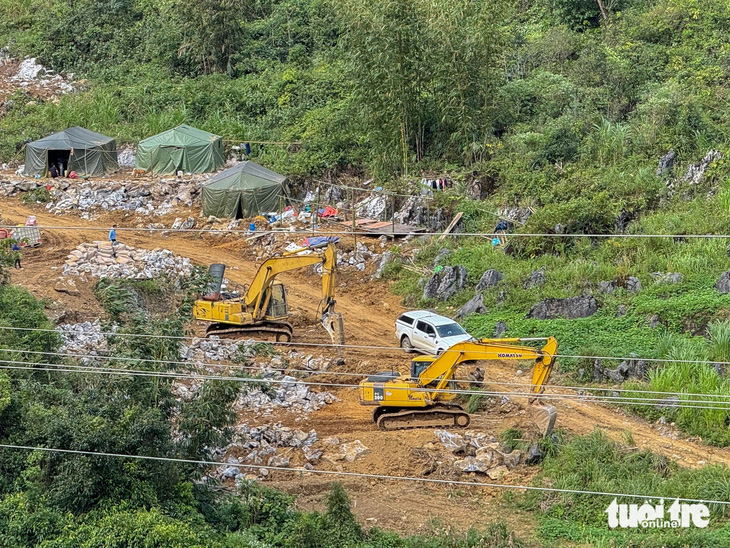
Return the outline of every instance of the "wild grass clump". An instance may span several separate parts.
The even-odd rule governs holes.
[[[597,430],[586,436],[575,437],[543,461],[543,470],[534,483],[560,489],[618,493],[643,494],[668,500],[680,497],[710,500],[730,500],[730,470],[723,466],[715,465],[695,470],[683,469],[665,456],[623,445],[612,440],[603,432]],[[728,508],[724,505],[711,505],[711,527],[703,531],[664,531],[656,529],[647,529],[611,531],[608,527],[605,510],[614,497],[566,493],[530,492],[523,499],[520,506],[541,513],[540,535],[547,540],[577,541],[602,546],[660,546],[721,545],[730,538],[730,532],[723,527],[728,517]],[[637,500],[618,496],[618,503],[637,503]]]

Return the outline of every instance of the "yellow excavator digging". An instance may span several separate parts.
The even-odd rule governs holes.
[[[226,265],[211,265],[209,272],[213,278],[207,294],[201,299],[195,302],[193,315],[195,319],[210,323],[206,331],[206,336],[215,335],[234,338],[255,337],[259,338],[272,337],[277,341],[291,341],[293,336],[293,327],[287,320],[289,315],[287,306],[285,285],[275,281],[277,274],[317,264],[322,264],[322,300],[318,308],[318,316],[335,345],[344,345],[344,326],[341,314],[335,311],[335,279],[337,256],[335,247],[330,244],[324,251],[306,255],[293,255],[271,258],[262,264],[242,297],[233,299],[220,299],[220,288]],[[341,357],[341,346],[337,353]]]
[[[486,360],[535,360],[529,401],[533,419],[544,436],[550,435],[558,413],[553,406],[544,404],[539,399],[552,370],[558,342],[554,337],[536,338],[485,339],[458,343],[437,356],[420,356],[411,361],[411,376],[402,376],[397,372],[389,371],[376,374],[361,382],[359,386],[361,404],[378,406],[373,413],[373,420],[381,430],[394,430],[408,428],[441,427],[467,427],[470,422],[470,417],[459,404],[453,401],[457,394],[448,390],[455,390],[454,375],[459,366],[467,362]],[[520,346],[516,342],[546,341],[542,349]]]

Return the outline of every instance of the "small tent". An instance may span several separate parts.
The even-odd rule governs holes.
[[[26,145],[25,165],[24,172],[26,176],[47,176],[50,166],[54,164],[63,171],[75,171],[82,175],[101,176],[108,172],[118,170],[116,143],[114,139],[81,127],[77,126],[30,143]]]
[[[231,218],[235,219],[255,216],[260,213],[269,212],[278,210],[281,200],[287,198],[288,194],[285,177],[250,161],[244,161],[216,175],[207,183],[203,186],[202,195],[203,215],[213,215],[217,217]]]
[[[136,159],[136,168],[150,171],[155,174],[173,174],[179,171],[190,173],[197,173],[214,172],[225,164],[224,157],[222,139],[217,135],[186,125],[181,125],[141,141],[138,145]]]

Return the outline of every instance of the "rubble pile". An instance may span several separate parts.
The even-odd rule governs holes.
[[[385,213],[387,204],[386,196],[377,194],[373,194],[363,200],[362,200],[355,205],[357,216],[363,218],[370,218],[380,220]]]
[[[119,167],[126,168],[134,168],[136,164],[136,151],[133,146],[129,145],[130,146],[119,147],[117,153],[117,159]]]
[[[466,431],[462,434],[437,429],[435,432],[439,440],[446,449],[455,455],[461,457],[453,462],[454,468],[459,471],[484,473],[493,480],[499,480],[524,461],[523,451],[517,450],[507,451],[496,438],[483,432],[471,430]]]
[[[192,207],[194,198],[199,194],[201,183],[193,181],[177,182],[164,179],[153,182],[138,182],[132,183],[125,181],[113,182],[105,181],[101,184],[96,182],[87,182],[80,184],[72,184],[65,180],[57,181],[51,192],[52,202],[48,204],[47,209],[58,214],[68,210],[88,211],[99,208],[111,211],[117,210],[132,211],[141,215],[164,215],[170,213],[175,207]]]
[[[113,181],[109,180],[80,182],[67,179],[56,179],[51,182],[27,179],[0,180],[0,194],[4,196],[13,196],[22,192],[29,192],[51,183],[50,195],[52,200],[45,207],[51,212],[59,214],[69,210],[88,212],[99,209],[111,211],[120,210],[132,212],[142,215],[164,216],[177,207],[192,207],[200,192],[204,179],[200,176],[188,181],[178,181],[171,179],[136,181]]]
[[[274,468],[290,466],[292,449],[301,449],[304,456],[308,463],[318,461],[324,451],[312,449],[312,445],[319,439],[315,430],[305,431],[284,426],[280,422],[273,425],[269,424],[254,427],[244,424],[236,426],[233,443],[219,451],[225,454],[235,449],[241,456],[235,457],[228,457],[227,463],[233,465],[243,464],[264,465]],[[224,469],[219,469],[216,474],[223,480],[234,479],[237,483],[245,479],[259,479],[255,476],[247,477],[243,472],[245,468],[237,466],[230,466]],[[265,469],[258,469],[259,476],[266,477],[269,472]],[[277,456],[279,449],[286,450]]]
[[[305,413],[316,411],[329,404],[339,401],[337,397],[328,392],[314,392],[302,382],[291,376],[283,376],[280,382],[270,384],[270,388],[264,389],[258,388],[241,394],[235,405],[236,409],[240,410],[245,408],[254,409],[264,414],[271,413],[276,409],[284,408],[294,412]],[[271,374],[272,379],[278,375]]]
[[[192,266],[189,258],[177,256],[173,252],[166,249],[146,250],[137,249],[121,243],[116,243],[113,250],[110,242],[96,242],[80,244],[67,258],[63,267],[63,275],[79,275],[87,273],[95,277],[146,279],[158,277],[163,274],[178,276],[184,276],[189,275]]]
[[[248,358],[254,358],[257,354],[257,345],[261,344],[254,340],[253,338],[244,340],[226,339],[222,339],[217,336],[213,335],[206,338],[194,338],[189,345],[181,343],[179,356],[181,360],[198,362],[221,361],[230,361],[238,354]],[[280,368],[284,362],[280,356],[271,356],[268,361],[268,366],[273,369]]]
[[[359,241],[356,244],[356,248],[352,252],[338,253],[338,266],[352,266],[360,271],[364,271],[366,267],[366,263],[372,262],[376,264],[380,263],[382,259],[380,254],[371,251],[366,245]]]
[[[15,87],[29,92],[32,96],[40,96],[44,98],[57,99],[56,96],[77,91],[78,85],[73,81],[74,74],[69,74],[64,77],[38,63],[36,58],[28,58],[18,64],[16,72],[4,80],[9,89],[0,89],[0,95],[10,95]],[[11,68],[15,66],[16,61],[8,58],[2,63]]]
[[[106,351],[107,346],[106,341],[106,336],[102,334],[101,322],[97,319],[92,322],[86,322],[75,324],[62,324],[57,326],[56,329],[62,337],[63,342],[60,348],[60,352],[88,353],[93,355],[102,354]],[[112,332],[116,330],[116,324],[111,328]]]

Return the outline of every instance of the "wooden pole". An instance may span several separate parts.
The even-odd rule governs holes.
[[[395,237],[395,196],[392,196],[392,233],[394,239]]]
[[[351,190],[350,208],[352,217],[352,224],[355,242],[355,249],[357,249],[357,226],[356,219],[357,217],[355,205],[354,190]]]

